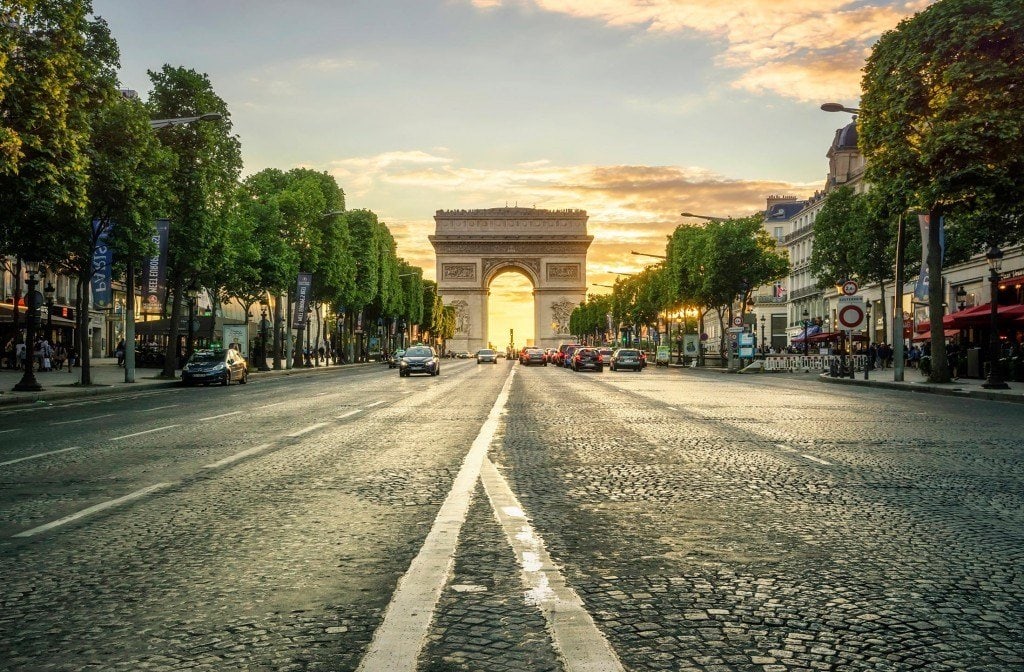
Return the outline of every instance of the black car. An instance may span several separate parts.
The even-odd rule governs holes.
[[[397,350],[388,360],[388,368],[396,368],[405,352],[404,350]]]
[[[603,372],[604,364],[603,359],[600,353],[596,348],[583,347],[576,350],[573,355],[571,368],[577,372],[590,369],[599,372]]]
[[[415,373],[422,373],[434,376],[439,375],[440,369],[439,360],[433,348],[426,346],[413,346],[406,350],[399,362],[399,371],[400,377],[405,377]]]
[[[245,385],[247,381],[247,364],[241,353],[233,349],[203,349],[194,351],[183,368],[181,376],[183,384],[187,385],[198,384],[210,385],[215,383],[228,386],[233,380]]]
[[[610,361],[610,367],[612,371],[617,371],[625,369],[631,369],[637,371],[642,370],[644,364],[639,350],[628,348],[619,348],[613,352]]]

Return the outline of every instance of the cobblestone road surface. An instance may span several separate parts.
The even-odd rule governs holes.
[[[570,588],[574,590],[626,670],[837,670],[1024,670],[1024,416],[1013,405],[827,386],[805,379],[667,370],[594,374],[518,366],[490,454]],[[440,377],[402,379],[383,367],[219,389],[181,390],[0,415],[0,670],[355,670],[403,574],[418,551],[512,365],[486,366],[447,361]],[[574,670],[552,643],[550,625],[522,585],[522,571],[483,488],[475,488],[446,584],[421,643],[419,671]],[[24,538],[14,536],[156,484],[162,488],[130,502]]]

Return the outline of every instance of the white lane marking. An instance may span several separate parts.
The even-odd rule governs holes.
[[[777,447],[785,452],[794,453],[798,452],[797,449],[791,447],[784,444],[776,444],[776,448]]]
[[[319,423],[307,427],[286,436],[291,438],[295,438],[316,430],[323,427],[327,425],[327,423]]]
[[[114,437],[110,440],[115,441],[133,437],[156,432],[165,430],[181,426],[177,424],[173,425],[165,426],[143,431],[121,436]]]
[[[52,422],[48,424],[52,425],[62,425],[75,423],[80,422],[84,422],[110,417],[111,417],[115,414],[109,414],[100,415],[82,419],[71,420],[56,422]]]
[[[198,419],[201,421],[206,421],[240,414],[244,411],[235,411],[207,417]]]
[[[386,403],[386,400],[381,400],[379,401],[367,404],[367,408],[370,408]]]
[[[805,454],[800,455],[807,459],[820,464],[830,466],[832,465],[832,463],[817,457],[811,455]]]
[[[624,668],[611,646],[597,627],[578,594],[569,586],[548,553],[543,540],[528,521],[528,517],[505,479],[489,459],[485,459],[482,466],[481,478],[496,517],[519,562],[527,602],[537,606],[546,619],[554,646],[560,652],[566,672],[622,672]]]
[[[164,488],[169,487],[173,483],[158,483],[116,499],[111,500],[89,507],[78,512],[57,520],[35,528],[13,535],[13,537],[21,538],[30,537],[66,524],[101,511],[118,506],[147,495]]]
[[[328,391],[329,392],[321,392],[314,395],[312,396],[317,397],[324,396],[333,393]]]
[[[515,372],[512,368],[489,414],[466,456],[451,489],[442,505],[420,550],[399,582],[386,611],[384,618],[358,668],[358,672],[415,672],[419,653],[425,641],[437,602],[451,575],[459,533],[466,518],[472,494],[489,447],[500,425],[500,414],[507,401]]]
[[[0,430],[0,434],[18,431],[20,430],[17,428],[12,429]]]
[[[678,408],[669,406],[668,409],[669,410],[674,411],[678,411]]]
[[[169,405],[162,406],[146,409],[141,409],[137,412],[148,412],[152,411],[159,410],[176,407],[181,404],[171,404]]]
[[[287,403],[283,401],[279,402],[276,402],[262,406],[259,410],[261,410],[281,405],[285,403]]]
[[[403,394],[412,394],[413,392],[413,390],[407,390],[403,391]]]
[[[348,418],[362,412],[362,409],[356,409],[335,417],[340,420]]]
[[[4,466],[47,456],[66,452],[78,449],[80,447],[76,446],[75,447],[71,447],[32,455],[3,462],[0,462],[0,466]]]
[[[205,469],[212,469],[221,467],[234,462],[248,456],[264,450],[272,446],[274,444],[263,444],[247,449],[213,463],[201,466]]]

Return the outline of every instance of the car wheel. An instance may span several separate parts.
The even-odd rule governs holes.
[[[596,370],[598,373],[602,373],[603,371],[603,366],[598,366]]]
[[[244,371],[241,378],[239,382],[241,384],[247,384],[247,380],[248,376],[247,371]]]
[[[231,382],[231,379],[230,372],[226,372],[221,382],[222,387],[223,386],[229,386]]]

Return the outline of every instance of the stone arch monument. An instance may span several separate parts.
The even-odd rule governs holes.
[[[587,297],[586,255],[593,238],[587,234],[587,213],[582,210],[540,210],[533,208],[507,208],[437,211],[435,215],[435,234],[428,237],[435,250],[438,291],[446,305],[454,308],[456,316],[456,334],[448,343],[448,349],[474,351],[487,347],[489,286],[494,278],[507,271],[515,271],[527,277],[533,285],[534,305],[535,345],[542,348],[555,347],[569,336],[569,314]],[[494,343],[502,348],[505,343]]]

